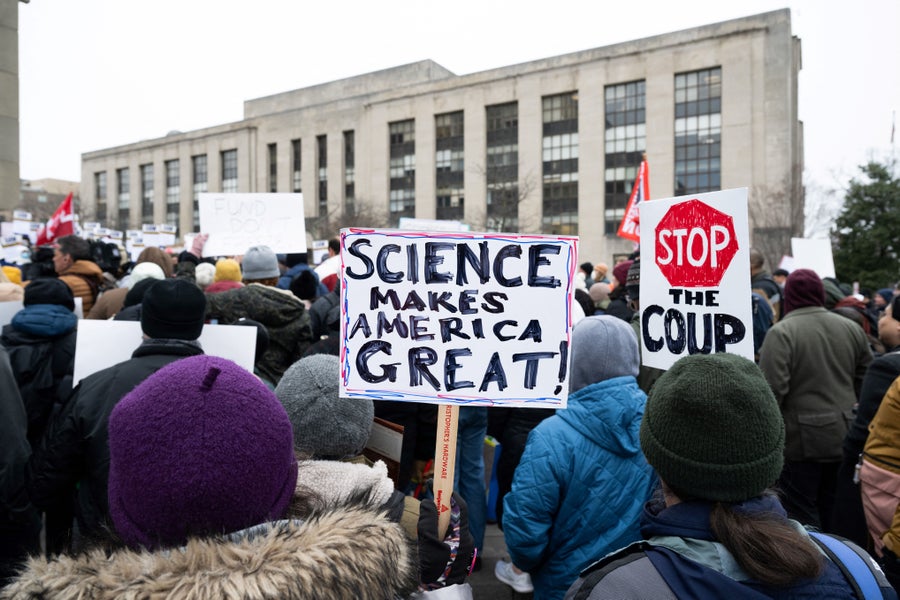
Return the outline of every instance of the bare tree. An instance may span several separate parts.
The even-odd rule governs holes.
[[[529,172],[524,178],[513,181],[492,182],[488,181],[488,169],[482,165],[476,164],[470,170],[486,182],[488,196],[486,210],[476,217],[477,221],[469,224],[475,229],[490,232],[539,231],[538,217],[534,214],[524,214],[520,209],[523,202],[530,197],[532,193],[539,189],[538,179],[533,172]]]
[[[794,199],[797,190],[791,190],[787,178],[783,184],[775,188],[764,186],[755,186],[751,188],[748,200],[749,221],[752,246],[760,251],[766,259],[770,270],[776,268],[783,256],[791,254],[791,238],[802,236],[802,223],[798,219],[798,214],[802,214],[802,202],[799,207]]]
[[[390,227],[387,211],[368,202],[361,198],[356,198],[354,202],[343,207],[337,207],[325,214],[312,217],[305,217],[306,231],[315,239],[327,239],[336,237],[341,228],[350,227],[385,228]]]

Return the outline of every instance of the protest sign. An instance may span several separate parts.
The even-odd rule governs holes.
[[[199,198],[200,230],[209,235],[203,249],[204,256],[231,256],[244,254],[251,246],[266,245],[278,253],[303,253],[307,251],[303,201],[303,194],[285,193],[200,193]]]
[[[10,323],[15,314],[24,308],[24,305],[22,301],[5,301],[0,303],[0,328]]]
[[[577,260],[577,237],[462,233],[429,233],[395,230],[342,229],[341,396],[452,404],[565,408],[567,396],[572,287]]]
[[[830,239],[796,238],[791,238],[793,263],[790,270],[802,268],[810,269],[816,272],[820,278],[835,277],[835,273],[831,243]]]
[[[640,208],[641,235],[640,318],[642,361],[645,366],[667,369],[679,358],[688,354],[731,353],[754,359],[749,264],[749,233],[746,188],[643,202]]]
[[[94,320],[79,320],[74,363],[73,386],[87,376],[131,358],[133,352],[141,344],[143,335],[140,323],[136,321]],[[253,371],[256,343],[256,328],[236,325],[221,325],[205,324],[198,340],[205,354],[229,359],[251,372]]]

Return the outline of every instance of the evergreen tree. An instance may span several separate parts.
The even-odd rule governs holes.
[[[859,168],[867,180],[851,179],[842,210],[836,220],[832,235],[834,250],[834,261],[837,278],[843,282],[859,281],[861,286],[873,290],[895,284],[900,278],[900,180],[895,175],[895,163],[883,164],[871,162]]]

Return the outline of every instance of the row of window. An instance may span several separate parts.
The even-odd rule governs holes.
[[[681,195],[717,190],[720,184],[721,114],[721,67],[675,75],[675,193]],[[579,148],[577,91],[542,98],[542,156],[541,181],[543,212],[542,232],[556,234],[577,234]],[[646,145],[646,82],[634,81],[605,87],[605,201],[604,232],[613,235],[621,222]],[[519,189],[518,140],[518,103],[512,102],[486,107],[487,139],[484,173],[487,186],[487,229],[513,231],[519,228],[518,203],[535,187],[537,182],[525,181],[525,189]],[[464,113],[458,111],[435,116],[435,159],[437,219],[462,219],[464,214]],[[415,119],[389,122],[389,213],[394,226],[400,218],[415,216],[415,176],[416,164]],[[355,132],[344,131],[343,140],[345,214],[355,214]],[[316,197],[319,217],[328,216],[327,135],[316,136]],[[166,222],[179,224],[180,167],[178,160],[166,161]],[[116,187],[119,228],[125,228],[129,222],[130,188],[128,168],[116,170]],[[234,193],[238,188],[238,159],[236,149],[221,152],[221,190]],[[141,223],[152,223],[153,164],[141,165]],[[194,230],[198,229],[197,195],[207,189],[206,155],[192,157],[194,208]],[[291,191],[302,192],[300,139],[291,141]],[[268,174],[267,190],[277,192],[278,144],[267,144]],[[101,221],[106,214],[107,185],[106,172],[95,173],[97,211]]]

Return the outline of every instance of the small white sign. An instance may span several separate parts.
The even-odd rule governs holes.
[[[790,270],[802,268],[810,269],[816,272],[820,278],[835,277],[835,273],[831,243],[829,239],[791,238],[793,263]]]
[[[200,193],[199,198],[200,230],[209,235],[203,250],[204,256],[228,256],[243,255],[250,246],[267,245],[276,253],[307,253],[306,235],[302,194],[288,193]]]
[[[98,320],[79,320],[74,363],[73,386],[82,379],[96,372],[129,359],[134,351],[143,341],[143,335],[139,321]],[[253,373],[257,328],[237,325],[222,325],[204,324],[199,340],[205,354],[227,358]]]

